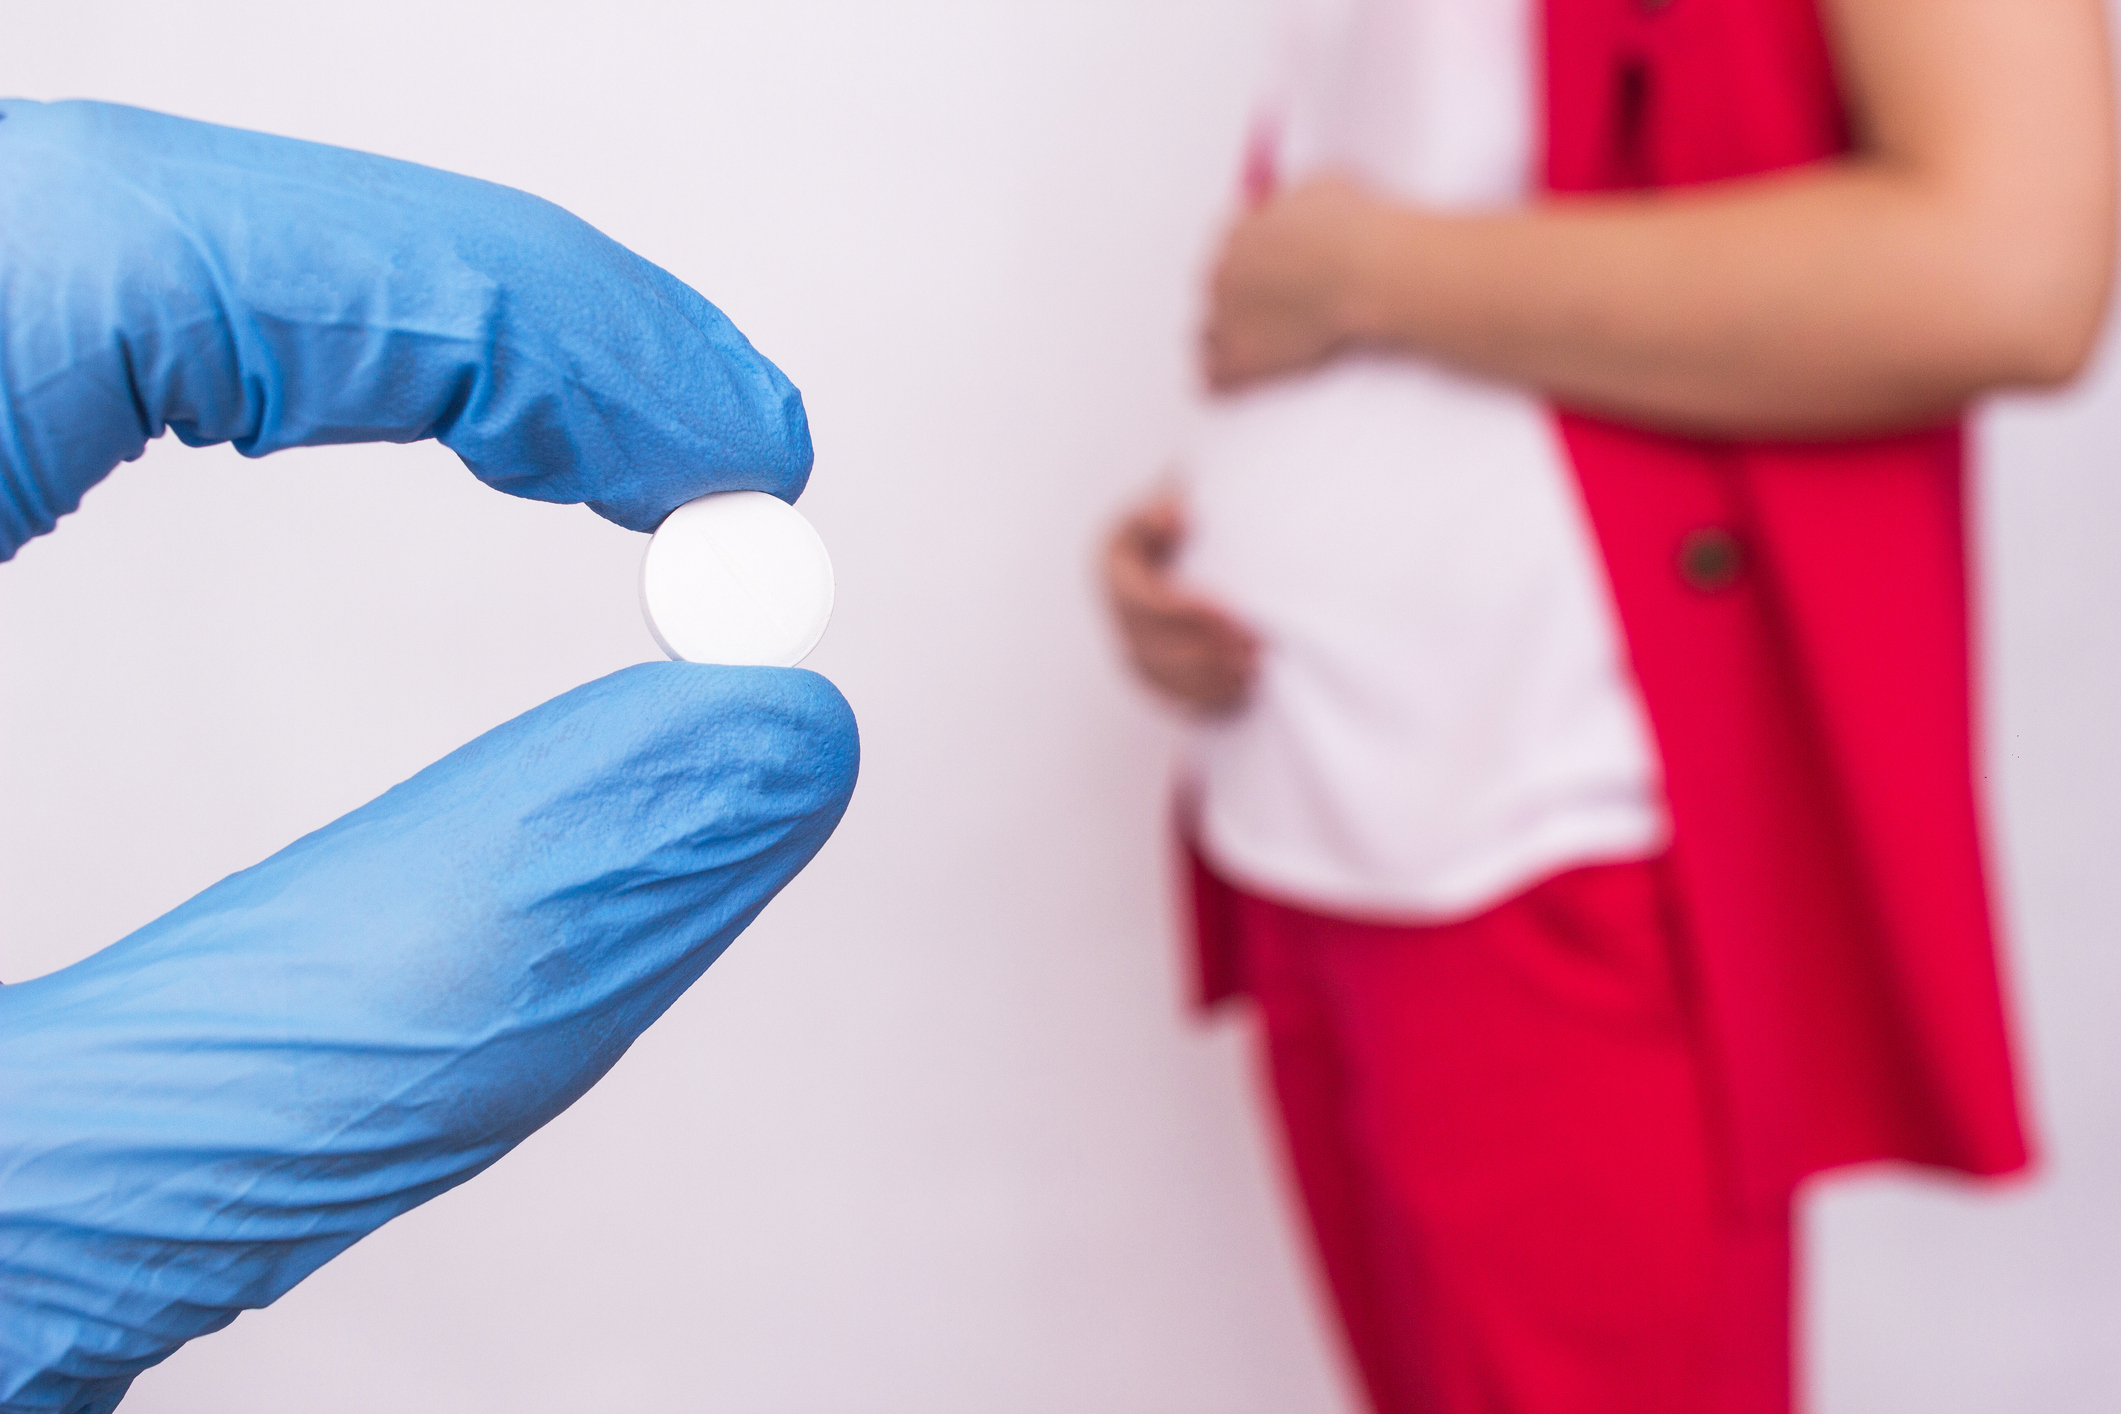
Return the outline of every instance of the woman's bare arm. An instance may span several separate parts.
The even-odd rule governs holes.
[[[2103,0],[1825,0],[1859,142],[1848,158],[1779,175],[1658,195],[1562,198],[1519,212],[1456,217],[1382,202],[1330,179],[1295,190],[1237,223],[1215,276],[1204,352],[1210,383],[1223,388],[1308,366],[1351,346],[1391,347],[1539,389],[1567,404],[1647,423],[1715,435],[1824,436],[1882,430],[1934,420],[1987,389],[2052,385],[2072,377],[2089,353],[2105,309],[2115,247],[2114,119]]]

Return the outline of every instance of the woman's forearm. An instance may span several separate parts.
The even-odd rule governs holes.
[[[1521,213],[1458,217],[1382,208],[1360,228],[1339,319],[1349,342],[1390,346],[1540,389],[1564,403],[1658,425],[1712,432],[1818,436],[1915,424],[1941,416],[1988,388],[2044,385],[2070,377],[2090,349],[2104,304],[2110,228],[2095,196],[2042,232],[2012,212],[1987,212],[1919,176],[1857,160],[1679,195],[1562,200]]]

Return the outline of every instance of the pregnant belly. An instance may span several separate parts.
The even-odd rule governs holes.
[[[1596,556],[1557,438],[1543,409],[1528,397],[1393,360],[1350,361],[1204,408],[1187,458],[1190,534],[1181,573],[1258,629],[1265,644],[1259,680],[1243,712],[1202,731],[1197,754],[1204,848],[1238,877],[1298,897],[1374,911],[1439,916],[1480,903],[1562,861],[1646,852],[1660,827],[1653,792],[1654,755],[1624,670]]]
[[[1292,655],[1355,682],[1392,663],[1384,677],[1398,682],[1410,666],[1446,694],[1462,696],[1472,681],[1544,657],[1610,654],[1609,636],[1596,621],[1602,588],[1558,443],[1542,407],[1521,393],[1455,378],[1406,361],[1364,358],[1213,403],[1204,408],[1185,460],[1191,531],[1181,573],[1260,629],[1273,652]]]

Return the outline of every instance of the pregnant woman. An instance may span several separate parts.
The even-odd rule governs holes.
[[[2108,56],[2097,0],[1346,0],[1309,5],[1291,21],[1284,73],[1262,106],[1241,216],[1215,265],[1202,353],[1210,398],[1170,487],[1123,519],[1107,550],[1107,582],[1133,663],[1199,723],[1183,794],[1205,999],[1249,995],[1315,1246],[1371,1403],[1386,1414],[1772,1414],[1792,1407],[1792,1194],[1809,1174],[1884,1158],[1994,1175],[2027,1162],[1995,961],[1973,781],[1961,408],[1984,391],[2065,382],[2088,357],[2106,301],[2115,228]]]

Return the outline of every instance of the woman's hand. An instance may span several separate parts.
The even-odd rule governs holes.
[[[1341,351],[1356,335],[1364,253],[1388,208],[1348,180],[1328,177],[1313,180],[1248,212],[1230,229],[1212,275],[1208,315],[1202,337],[1203,374],[1217,392],[1312,367]]]
[[[1241,705],[1256,673],[1258,646],[1253,634],[1218,606],[1180,586],[1170,568],[1185,535],[1182,504],[1176,492],[1165,491],[1125,515],[1108,540],[1103,562],[1104,580],[1131,664],[1146,682],[1179,705],[1206,716],[1228,713]]]

